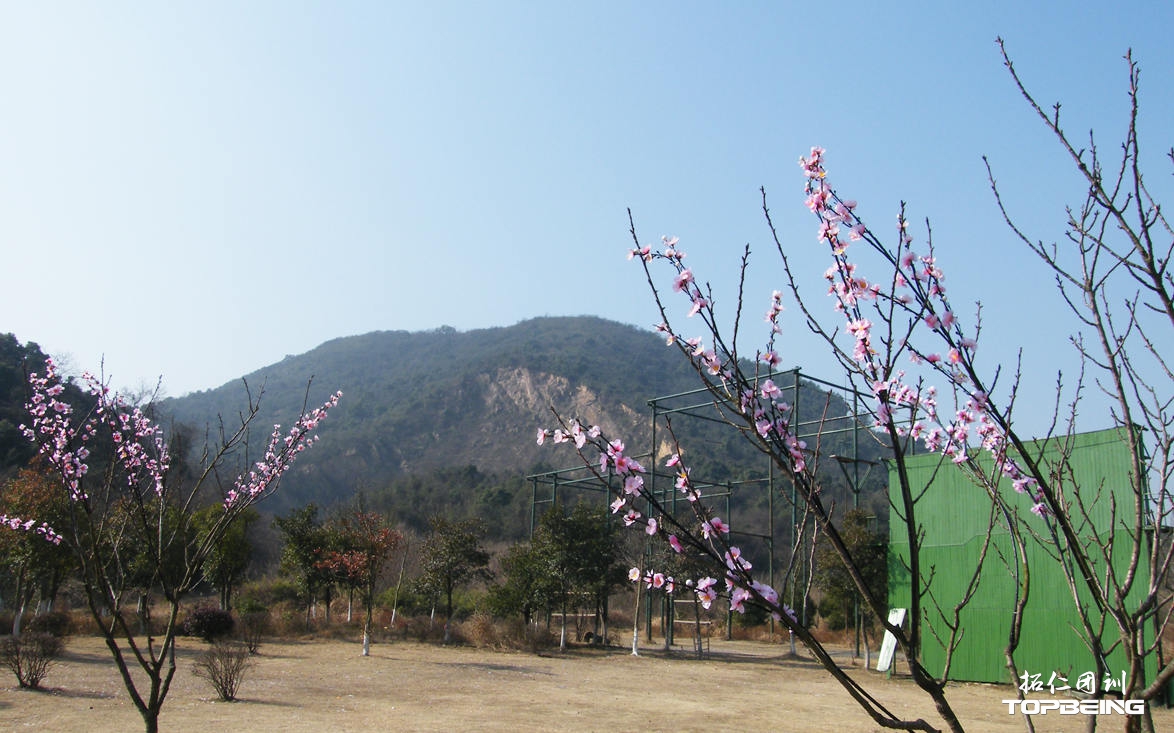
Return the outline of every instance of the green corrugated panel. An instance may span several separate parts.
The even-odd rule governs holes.
[[[908,459],[908,470],[914,491],[932,481],[932,487],[916,505],[916,520],[925,533],[922,555],[923,575],[932,572],[931,592],[948,615],[962,598],[988,532],[991,503],[985,490],[939,455],[921,455]],[[1045,683],[1053,671],[1069,679],[1072,685],[1081,673],[1095,669],[1088,650],[1080,640],[1079,622],[1068,585],[1047,546],[1029,538],[1028,563],[1031,574],[1030,599],[1015,660],[1019,670],[1042,674]],[[1012,547],[1007,529],[1000,522],[993,531],[978,591],[961,615],[962,636],[951,663],[950,679],[989,682],[1010,682],[1004,652],[1009,633],[1016,580],[1003,557],[1011,559]],[[1120,572],[1127,566],[1133,506],[1129,477],[1131,463],[1128,444],[1117,429],[1074,435],[1070,464],[1091,522],[1102,537],[1111,530],[1111,495],[1117,499],[1115,565]],[[909,545],[903,519],[894,512],[890,521],[890,607],[909,607],[909,578],[903,564]],[[949,632],[946,621],[926,599],[924,609],[922,662],[931,673],[940,676],[945,664],[944,650],[935,633],[944,640]],[[1041,533],[1047,533],[1047,523],[1030,513],[1031,500],[1014,492],[1008,482],[1003,482],[1010,506],[1017,508],[1022,521]],[[1148,577],[1148,558],[1143,558],[1132,596],[1143,597]],[[890,497],[896,507],[901,507],[896,470],[890,466]],[[1056,443],[1030,446],[1033,452],[1043,447],[1045,464],[1054,461]],[[1110,670],[1119,675],[1124,666],[1123,654],[1110,656]],[[1108,629],[1105,639],[1115,638],[1115,631]]]

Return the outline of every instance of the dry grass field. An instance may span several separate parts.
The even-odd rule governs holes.
[[[714,641],[707,659],[698,661],[684,651],[649,650],[636,658],[623,648],[576,648],[565,654],[504,652],[399,641],[374,644],[370,658],[361,657],[359,643],[335,640],[275,641],[264,644],[234,703],[219,702],[208,682],[192,674],[193,662],[205,644],[185,637],[180,640],[177,677],[160,719],[163,731],[432,731],[709,731],[742,730],[863,732],[879,730],[811,660],[788,657],[785,646],[760,642]],[[94,637],[73,637],[64,656],[50,671],[42,692],[19,690],[12,675],[0,681],[0,729],[93,733],[142,730],[141,720],[129,701],[104,646]],[[1007,686],[955,685],[950,696],[969,731],[1024,731],[1023,720],[998,702],[1014,692]],[[932,710],[909,680],[860,670],[856,674],[876,696],[901,715],[935,720]],[[1051,714],[1036,718],[1037,731],[1084,731],[1085,719]],[[1157,730],[1174,730],[1174,715],[1165,709],[1155,712]],[[1101,730],[1121,730],[1120,718],[1102,721]]]

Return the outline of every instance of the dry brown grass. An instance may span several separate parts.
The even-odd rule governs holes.
[[[817,731],[833,725],[838,733],[860,733],[878,729],[810,659],[789,657],[783,644],[713,640],[709,659],[693,660],[688,642],[666,655],[657,648],[634,658],[626,648],[574,648],[564,656],[553,650],[538,654],[397,641],[374,644],[370,657],[361,657],[358,638],[344,641],[330,639],[267,641],[238,694],[239,703],[221,703],[206,682],[192,675],[194,664],[206,645],[194,639],[180,638],[176,681],[160,717],[163,731],[229,730],[298,732],[396,730],[413,731],[628,730],[705,731],[741,729]],[[96,733],[141,730],[141,721],[130,703],[101,640],[76,636],[45,681],[46,692],[19,691],[13,678],[0,692],[0,729]],[[1022,718],[1008,715],[1000,700],[1011,695],[1011,687],[983,685],[954,685],[949,695],[969,731],[1023,731]],[[858,670],[853,674],[900,715],[934,718],[931,707],[907,679]],[[1083,719],[1050,716],[1036,721],[1039,731],[1083,731]],[[1160,709],[1155,715],[1157,730],[1174,730],[1174,713]],[[1101,730],[1121,729],[1103,720]]]

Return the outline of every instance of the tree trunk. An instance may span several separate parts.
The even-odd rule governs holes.
[[[372,621],[372,608],[368,605],[363,633],[362,648],[362,656],[366,657],[370,655],[370,641]]]
[[[17,600],[15,616],[13,621],[12,636],[19,637],[21,633],[22,620],[26,609],[29,593],[24,590],[25,585],[24,581],[26,569],[22,566],[18,575],[16,587]]]
[[[602,604],[601,617],[601,624],[602,642],[605,647],[609,644],[609,599],[605,593]]]
[[[564,600],[562,606],[562,617],[560,635],[560,652],[566,652],[567,620],[567,607],[564,594]]]
[[[139,594],[136,609],[136,613],[139,623],[139,633],[145,635],[149,633],[149,610],[150,604],[148,592],[144,591]]]
[[[15,638],[19,638],[21,633],[22,619],[26,609],[26,600],[23,595],[22,595],[13,620],[12,635]]]
[[[405,545],[403,556],[401,559],[401,565],[393,598],[393,605],[390,623],[390,627],[394,627],[397,614],[399,592],[402,582],[407,556],[407,549]]]
[[[373,575],[368,586],[364,589],[363,600],[365,607],[365,620],[364,624],[362,656],[370,656],[370,641],[373,619],[373,612],[375,584],[374,576]]]
[[[639,644],[639,622],[640,606],[641,588],[639,582],[635,586],[635,598],[633,616],[633,622],[631,652],[631,656],[639,656],[638,648]]]
[[[159,710],[152,711],[142,710],[142,716],[144,720],[146,733],[158,733],[159,729],[158,722]]]

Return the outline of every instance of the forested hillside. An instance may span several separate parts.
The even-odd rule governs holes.
[[[424,333],[380,332],[332,340],[305,354],[290,357],[243,377],[254,397],[263,389],[261,425],[288,424],[301,406],[311,379],[309,403],[317,403],[328,393],[341,388],[345,397],[321,432],[321,440],[286,479],[274,510],[313,500],[325,506],[361,491],[370,495],[398,477],[472,466],[489,474],[517,475],[553,458],[534,443],[535,428],[552,420],[550,405],[628,436],[645,431],[644,403],[649,396],[690,386],[688,367],[649,332],[593,318],[543,318],[512,326],[461,333],[449,328]],[[160,414],[201,434],[205,426],[216,426],[220,415],[228,422],[248,399],[243,383],[237,382],[159,404]],[[463,505],[471,497],[456,498]]]
[[[337,339],[244,376],[254,397],[264,388],[261,425],[287,424],[300,407],[312,377],[308,403],[315,404],[335,388],[345,396],[321,432],[321,441],[302,458],[267,509],[278,513],[311,501],[325,507],[362,493],[366,500],[419,527],[433,513],[483,516],[506,537],[528,528],[530,488],[520,480],[528,473],[575,463],[572,453],[535,445],[535,428],[553,423],[551,406],[624,437],[632,451],[650,451],[650,398],[696,389],[698,378],[684,358],[652,332],[592,317],[532,319],[510,327],[461,332],[448,328],[423,333],[379,332]],[[678,416],[673,427],[694,450],[693,466],[715,481],[766,475],[765,460],[728,426]],[[160,414],[199,432],[238,413],[247,398],[242,382],[160,403]],[[848,406],[804,382],[800,394],[810,420],[843,416]],[[843,456],[852,454],[850,435],[827,437],[823,450]],[[881,453],[865,432],[859,454],[874,461]],[[766,505],[761,491],[740,502],[755,511]],[[829,483],[844,482],[841,466],[828,461]],[[869,496],[865,502],[878,514],[885,509]],[[878,468],[870,486],[884,485]],[[663,452],[666,432],[657,434]]]
[[[592,317],[532,319],[513,326],[464,332],[449,328],[420,333],[378,332],[332,340],[305,354],[289,357],[221,387],[154,404],[154,413],[173,432],[185,435],[190,455],[198,456],[205,434],[233,428],[250,397],[261,400],[261,411],[251,443],[256,452],[273,424],[289,425],[304,403],[315,405],[340,388],[345,396],[320,431],[321,440],[298,461],[264,511],[279,515],[311,502],[326,509],[361,496],[368,507],[388,512],[407,527],[421,529],[432,515],[483,517],[492,536],[513,540],[529,530],[531,486],[524,480],[527,474],[577,464],[573,452],[535,445],[535,428],[554,425],[551,406],[624,438],[631,454],[651,451],[651,398],[684,392],[698,387],[697,376],[684,358],[654,333]],[[690,466],[708,482],[766,477],[766,459],[727,425],[677,414],[672,426],[690,452]],[[884,523],[882,451],[866,430],[825,435],[820,444],[828,497],[844,506],[853,500],[846,489],[849,477],[859,472],[866,490],[860,502]],[[22,382],[26,364],[43,358],[34,343],[23,347],[9,335],[0,357],[0,451],[6,467],[22,465],[32,453],[17,430],[25,397]],[[849,425],[845,401],[804,381],[795,397],[810,432]],[[764,512],[768,501],[761,487],[740,489],[734,508],[748,527]],[[775,485],[783,502],[776,502],[776,521],[787,524],[786,487]],[[657,432],[658,454],[668,455],[667,433],[662,423]],[[865,462],[851,466],[844,459],[858,454]],[[705,397],[691,397],[685,403],[706,403]],[[682,406],[670,399],[661,408]]]

